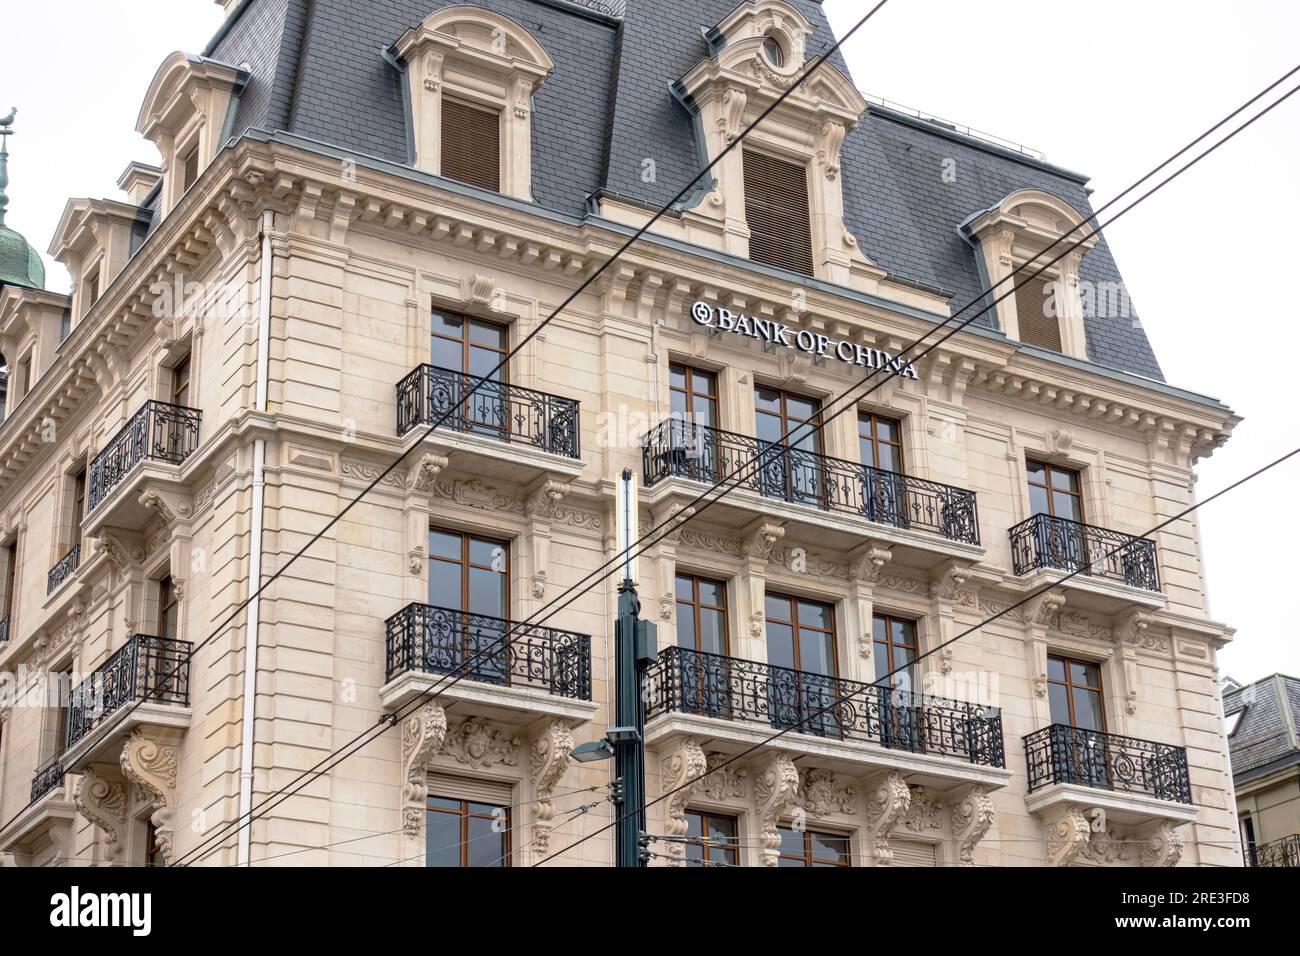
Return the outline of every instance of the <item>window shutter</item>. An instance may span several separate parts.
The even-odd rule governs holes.
[[[503,806],[511,806],[513,787],[509,782],[484,780],[434,772],[428,774],[428,792],[432,796]]]
[[[1021,341],[1058,352],[1062,351],[1059,310],[1053,294],[1054,283],[1043,276],[1036,276],[1018,287],[1015,292],[1016,310],[1019,328],[1019,337]]]
[[[442,102],[441,137],[441,175],[492,191],[500,191],[500,120],[498,111],[476,107],[445,97]]]
[[[792,270],[810,276],[814,273],[812,251],[810,216],[806,170],[802,165],[781,160],[746,149],[743,154],[746,221],[750,230],[750,258],[755,261]]]
[[[894,854],[892,865],[897,866],[922,867],[937,867],[936,848],[934,844],[917,841],[891,840],[890,845]]]

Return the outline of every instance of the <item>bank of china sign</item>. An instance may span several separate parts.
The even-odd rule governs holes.
[[[733,312],[724,308],[716,308],[703,301],[695,301],[691,308],[691,316],[696,324],[721,332],[727,332],[804,352],[817,357],[832,357],[844,363],[911,379],[920,379],[914,364],[886,351],[872,348],[845,340],[836,340],[822,334],[803,329],[796,330],[778,322]]]

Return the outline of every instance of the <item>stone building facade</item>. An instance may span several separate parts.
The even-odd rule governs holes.
[[[610,764],[573,762],[571,748],[602,736],[608,723],[615,583],[604,577],[552,614],[551,604],[615,553],[617,476],[635,471],[642,531],[654,527],[791,426],[823,415],[826,425],[642,555],[636,572],[645,615],[659,623],[660,655],[647,676],[649,791],[653,798],[782,729],[785,735],[650,809],[653,864],[1240,865],[1214,655],[1233,632],[1208,616],[1195,518],[1143,535],[1194,500],[1194,463],[1225,441],[1237,419],[1221,402],[1166,384],[1136,316],[1097,305],[1123,291],[1106,243],[1095,238],[914,365],[897,361],[905,347],[1089,215],[1084,177],[918,116],[865,102],[836,55],[736,148],[698,190],[609,267],[440,428],[427,427],[515,347],[703,164],[724,149],[834,38],[814,0],[392,2],[360,14],[337,0],[231,0],[226,24],[203,53],[169,56],[146,93],[137,125],[162,158],[122,174],[123,199],[72,199],[50,247],[74,278],[70,297],[18,286],[0,292],[0,353],[32,365],[32,383],[9,393],[0,438],[0,562],[6,585],[0,664],[13,691],[0,714],[0,852],[12,864],[611,864],[609,833],[560,851],[611,821]],[[201,841],[472,658],[467,677],[201,858]],[[917,656],[1108,551],[1097,567],[919,662]],[[832,398],[875,367],[883,386],[835,418]],[[529,622],[508,653],[482,652],[509,622]]]

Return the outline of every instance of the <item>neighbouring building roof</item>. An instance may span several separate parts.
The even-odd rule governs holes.
[[[1234,781],[1238,785],[1300,763],[1300,734],[1296,720],[1300,712],[1300,679],[1278,673],[1261,680],[1224,692],[1224,716],[1232,726],[1234,715],[1241,714],[1235,732],[1228,738]]]
[[[589,197],[602,191],[649,204],[664,204],[702,165],[692,116],[672,93],[672,84],[711,52],[705,33],[746,0],[474,0],[479,5],[515,19],[537,38],[555,62],[555,72],[538,90],[534,104],[532,184],[536,203],[579,218],[589,213]],[[384,53],[403,32],[454,0],[394,0],[361,6],[349,0],[245,0],[203,53],[248,68],[251,77],[240,98],[231,133],[283,131],[397,163],[410,162],[401,74]],[[842,145],[845,221],[867,256],[896,277],[948,292],[956,308],[982,293],[975,252],[958,234],[962,221],[1022,188],[1043,189],[1091,215],[1086,177],[963,134],[942,124],[874,105]],[[1098,364],[1163,382],[1163,375],[1140,322],[1134,316],[1086,320],[1089,359]],[[1081,280],[1113,288],[1123,280],[1104,240],[1082,261]],[[819,1],[790,0],[816,26],[806,54],[816,56],[835,42]],[[937,172],[945,159],[955,160],[956,182],[941,183]],[[648,183],[643,175],[644,159],[654,159],[657,175]],[[847,66],[838,54],[830,61],[848,76]],[[991,312],[977,321],[995,328]]]

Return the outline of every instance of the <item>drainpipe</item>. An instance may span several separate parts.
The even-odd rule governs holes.
[[[246,608],[240,778],[238,810],[241,822],[251,812],[254,769],[254,742],[258,644],[260,624],[260,596],[256,593],[262,578],[262,546],[266,441],[259,436],[253,443],[252,504],[248,585],[252,594]],[[265,211],[262,218],[255,395],[254,411],[265,412],[267,405],[271,304],[273,212]],[[239,830],[237,864],[241,867],[249,866],[251,849],[251,821]]]

